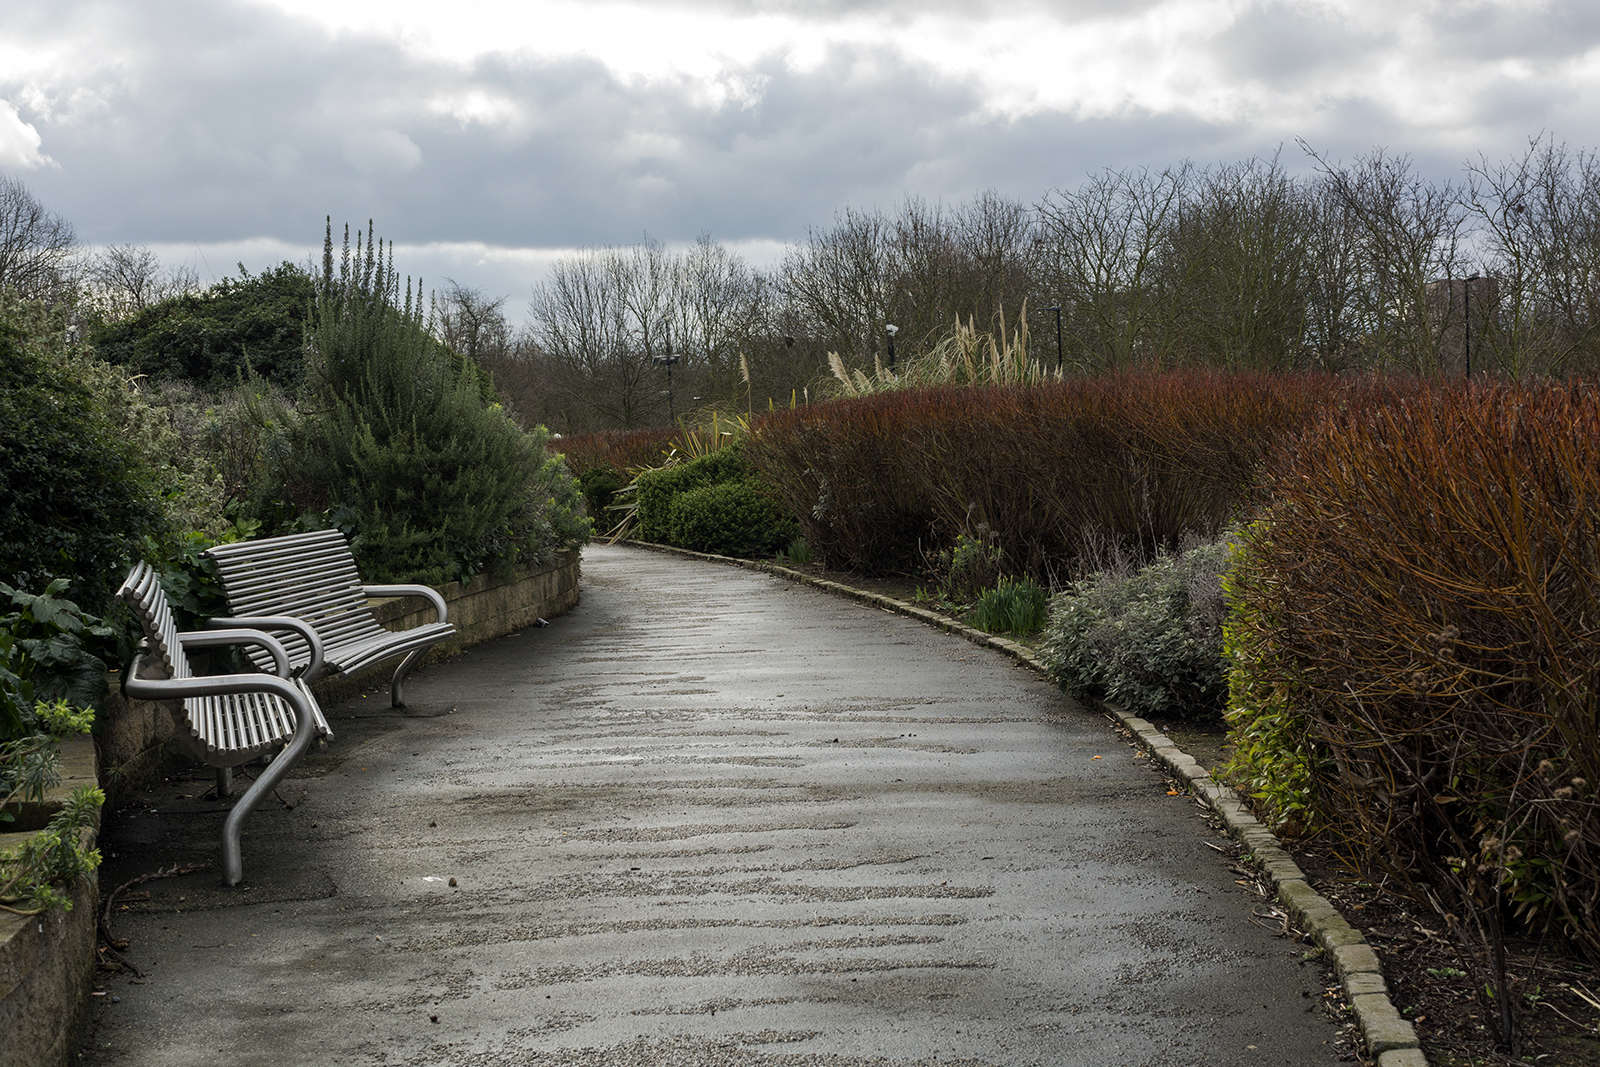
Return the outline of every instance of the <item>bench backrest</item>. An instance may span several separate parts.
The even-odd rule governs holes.
[[[192,676],[187,659],[178,640],[176,623],[156,572],[148,563],[139,562],[132,570],[115,595],[129,604],[140,620],[151,649],[161,657],[171,679],[184,679]]]
[[[231,614],[242,617],[291,616],[303,620],[316,630],[326,646],[335,647],[385,632],[372,616],[348,542],[339,530],[326,530],[215,546],[204,553],[217,564]],[[295,663],[304,663],[310,652],[300,635],[285,631],[278,635]]]

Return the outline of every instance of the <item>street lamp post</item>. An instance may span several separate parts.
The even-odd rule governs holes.
[[[1480,274],[1475,273],[1464,280],[1464,306],[1465,334],[1464,340],[1465,364],[1465,376],[1470,378],[1471,370],[1471,329],[1470,306],[1470,294],[1471,284],[1480,278]]]
[[[895,335],[898,331],[898,327],[893,324],[887,324],[885,327],[887,338],[888,360],[888,369],[892,372],[894,369],[896,357],[894,339]]]
[[[1061,317],[1061,307],[1057,304],[1044,309],[1054,313],[1058,356],[1058,372],[1064,369]]]
[[[653,365],[666,367],[668,386],[667,393],[669,397],[669,420],[675,423],[675,401],[673,392],[672,373],[672,367],[678,362],[678,358],[673,355],[670,339],[670,323],[663,323],[666,350],[665,355],[653,355],[651,358]]]

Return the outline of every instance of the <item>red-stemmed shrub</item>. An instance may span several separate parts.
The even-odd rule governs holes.
[[[630,470],[658,464],[667,448],[672,444],[678,433],[676,427],[661,427],[652,429],[599,431],[567,435],[550,443],[550,450],[566,456],[569,469],[580,475],[596,468],[607,468],[616,475],[631,479]]]
[[[1433,901],[1498,994],[1497,1010],[1514,999],[1495,964],[1502,923],[1514,914],[1535,929],[1563,931],[1593,960],[1600,960],[1600,827],[1595,788],[1600,771],[1600,395],[1594,382],[1433,385],[1386,404],[1360,404],[1322,417],[1270,466],[1257,521],[1245,530],[1229,593],[1253,619],[1252,647],[1271,651],[1250,666],[1255,691],[1289,693],[1314,745],[1313,790],[1322,820],[1343,834],[1352,856]],[[1261,709],[1245,705],[1230,711],[1236,729],[1247,730]]]
[[[914,388],[774,413],[760,420],[749,453],[799,519],[806,540],[832,565],[870,572],[915,569],[930,551],[951,545],[961,533],[1000,546],[1008,572],[1049,583],[1069,576],[1089,545],[1113,543],[1147,557],[1157,546],[1175,546],[1185,533],[1214,534],[1236,516],[1264,456],[1327,405],[1343,402],[1357,386],[1328,376],[1176,371],[1061,380],[1034,385]]]

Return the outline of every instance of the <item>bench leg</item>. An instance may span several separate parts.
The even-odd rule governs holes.
[[[263,771],[230,811],[224,823],[222,842],[223,864],[223,883],[227,886],[237,885],[242,879],[242,859],[240,841],[243,822],[275,788],[288,771],[311,746],[316,737],[317,726],[312,716],[301,713],[294,735],[289,744]]]
[[[426,649],[416,649],[409,653],[403,658],[392,677],[391,688],[392,708],[402,708],[406,706],[403,699],[403,685],[405,678]]]
[[[216,777],[216,795],[219,800],[226,799],[231,795],[232,767],[216,767],[215,771]]]

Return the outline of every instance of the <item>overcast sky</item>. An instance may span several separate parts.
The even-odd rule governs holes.
[[[1469,158],[1510,159],[1541,131],[1575,147],[1600,147],[1600,5],[1591,0],[1436,2],[1398,0],[600,0],[0,0],[0,170],[18,176],[90,244],[135,242],[194,265],[204,282],[234,272],[237,260],[256,271],[320,247],[323,221],[365,223],[398,243],[400,272],[481,287],[520,319],[530,285],[562,250],[652,237],[678,244],[706,232],[764,266],[844,206],[893,208],[907,194],[955,202],[990,187],[1031,202],[1098,169],[1241,160],[1278,151],[1293,170],[1311,169],[1295,138],[1346,161],[1378,145],[1411,156],[1433,178],[1456,179]]]

